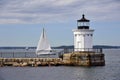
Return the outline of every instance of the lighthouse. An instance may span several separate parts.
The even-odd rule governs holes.
[[[104,66],[105,64],[105,60],[103,52],[102,54],[102,49],[100,48],[94,48],[93,50],[93,35],[94,29],[91,29],[90,26],[90,20],[86,19],[84,14],[83,14],[81,19],[77,20],[77,29],[75,29],[73,30],[74,38],[74,52],[73,50],[70,54],[69,51],[67,54],[67,51],[64,55],[63,53],[63,62],[68,65],[68,64],[76,66]]]
[[[90,29],[89,25],[90,27],[90,20],[86,19],[84,14],[83,14],[81,19],[77,20],[77,29],[75,29],[73,30],[74,38],[74,51],[92,51],[93,45],[93,34],[94,30],[92,29]]]

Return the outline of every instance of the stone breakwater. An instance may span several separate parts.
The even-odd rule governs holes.
[[[69,66],[103,66],[105,65],[104,54],[64,54],[62,58],[0,58],[0,67],[7,66],[22,67],[29,66],[33,67],[42,66],[58,66],[62,65]]]
[[[0,58],[0,64],[1,68],[3,66],[13,66],[18,67],[16,66],[20,67],[29,66],[35,67],[40,66],[56,66],[64,64],[63,63],[61,58]]]
[[[105,64],[105,60],[104,56],[106,56],[102,53],[97,53],[90,51],[85,51],[83,52],[79,52],[67,53],[60,56],[60,58],[0,58],[0,64],[1,68],[3,66],[21,66],[19,67],[28,66],[36,67],[39,66],[56,66],[61,65],[76,66],[104,66]]]

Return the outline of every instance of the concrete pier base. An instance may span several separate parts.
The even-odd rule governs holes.
[[[96,53],[91,51],[87,52],[85,51],[83,52],[78,52],[68,53],[63,55],[63,60],[64,64],[68,64],[69,66],[69,64],[75,66],[104,66],[105,64],[104,54],[102,53]]]

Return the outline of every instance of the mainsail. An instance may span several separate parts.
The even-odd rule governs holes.
[[[44,28],[43,27],[43,32],[42,33],[39,41],[38,44],[36,51],[37,56],[38,55],[43,54],[50,54],[51,50],[52,50],[47,38]]]

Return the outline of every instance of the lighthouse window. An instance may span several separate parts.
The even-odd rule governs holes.
[[[89,36],[89,34],[86,35]]]
[[[93,36],[92,33],[91,36]]]
[[[77,35],[78,34],[75,34],[75,38]]]
[[[83,35],[84,37],[86,36],[84,35]]]

